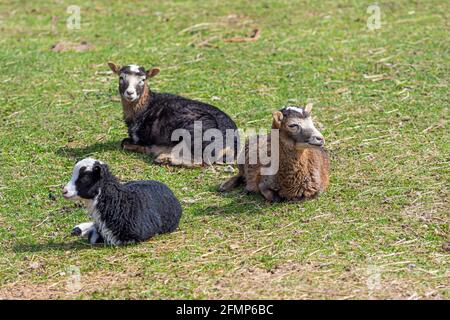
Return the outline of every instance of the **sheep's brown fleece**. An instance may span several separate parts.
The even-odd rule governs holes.
[[[327,188],[329,183],[329,159],[326,151],[321,147],[313,148],[309,148],[301,150],[293,150],[280,140],[280,167],[275,182],[278,188],[278,195],[283,199],[292,200],[306,198],[312,198],[316,196]]]
[[[237,175],[224,182],[220,187],[220,191],[228,191],[243,183],[247,192],[257,193],[261,193],[268,201],[275,202],[283,200],[298,200],[314,198],[326,189],[329,183],[329,158],[327,153],[323,147],[315,147],[296,149],[294,143],[281,132],[279,142],[279,167],[278,172],[274,175],[261,175],[261,170],[262,166],[259,161],[259,156],[257,164],[249,164],[249,146],[247,141],[245,147],[245,164],[238,165],[239,171]],[[258,149],[263,148],[267,150],[268,156],[271,156],[271,134],[267,136],[262,136],[258,141]]]

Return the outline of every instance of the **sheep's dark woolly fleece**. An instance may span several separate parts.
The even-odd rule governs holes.
[[[150,145],[154,145],[175,146],[179,141],[171,141],[173,131],[181,128],[186,129],[194,138],[194,121],[201,121],[202,127],[202,134],[209,129],[217,129],[223,134],[224,144],[226,146],[226,130],[231,129],[236,130],[237,126],[226,114],[214,106],[175,95],[164,93],[158,93],[151,91],[148,97],[148,104],[150,107],[140,114],[132,121],[127,122],[130,137],[137,137],[138,142]],[[207,141],[203,141],[202,151],[211,143]],[[230,146],[235,146],[237,142],[237,138],[233,137],[236,141],[229,143]],[[192,142],[192,153],[194,151]]]
[[[132,65],[121,67],[111,62],[109,66],[119,77],[119,91],[121,96],[125,122],[128,128],[129,138],[123,140],[122,145],[125,149],[146,153],[153,153],[157,156],[161,154],[160,150],[169,150],[184,139],[172,140],[172,133],[177,129],[185,129],[193,139],[195,135],[194,122],[200,122],[202,127],[201,132],[202,136],[208,129],[217,129],[223,137],[224,148],[214,155],[216,161],[222,162],[224,159],[223,155],[234,150],[235,156],[238,148],[238,136],[227,137],[226,130],[236,131],[237,127],[233,120],[225,113],[213,105],[171,94],[151,91],[148,84],[148,79],[159,73],[159,69],[153,68],[148,70],[136,65]],[[202,145],[202,151],[213,142],[204,141]],[[135,146],[157,147],[152,149],[140,148]],[[194,144],[191,140],[191,152],[194,153]],[[232,140],[227,142],[227,138]],[[158,156],[155,160],[159,160]]]
[[[135,181],[122,184],[109,170],[107,165],[97,160],[88,158],[77,163],[74,169],[72,179],[65,187],[63,193],[64,197],[68,199],[83,199],[94,221],[87,231],[79,227],[74,228],[75,233],[86,235],[91,243],[104,241],[109,244],[118,245],[144,241],[158,234],[173,232],[178,226],[182,211],[181,205],[171,190],[163,183],[156,181]]]

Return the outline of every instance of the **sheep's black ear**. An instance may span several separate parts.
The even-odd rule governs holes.
[[[156,76],[160,71],[160,69],[158,68],[152,68],[148,70],[147,69],[146,74],[147,78],[150,78]]]
[[[121,66],[116,64],[112,62],[108,62],[108,65],[113,72],[117,74],[121,73],[120,72]]]
[[[279,129],[281,126],[281,122],[283,118],[283,116],[282,112],[278,111],[274,111],[272,114],[273,118],[273,122],[272,127],[276,129]]]
[[[93,175],[96,177],[100,177],[101,175],[101,168],[100,164],[94,164],[93,168],[92,169]]]
[[[94,175],[100,178],[101,177],[103,177],[107,169],[107,168],[106,164],[99,163],[95,163],[92,170],[93,170]]]

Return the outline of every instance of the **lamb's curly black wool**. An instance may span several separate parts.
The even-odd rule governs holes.
[[[180,203],[171,190],[163,183],[156,181],[137,181],[121,184],[109,171],[104,164],[102,167],[102,179],[99,180],[99,186],[100,193],[96,199],[94,219],[96,220],[99,232],[107,242],[116,243],[124,243],[144,241],[156,235],[174,231],[178,226],[181,215],[181,207]]]
[[[101,165],[102,174],[98,184],[99,195],[95,199],[93,216],[96,221],[98,231],[106,241],[112,244],[121,244],[144,241],[158,234],[173,232],[178,226],[182,211],[180,203],[171,190],[163,183],[156,181],[137,181],[121,184],[109,171],[106,165]]]
[[[71,179],[63,189],[63,195],[66,199],[73,200],[80,199],[84,201],[93,221],[79,224],[73,229],[72,234],[87,237],[91,244],[103,242],[114,245],[119,245],[143,241],[148,239],[158,234],[173,232],[178,226],[182,211],[181,205],[172,191],[163,183],[151,180],[122,183],[110,172],[108,166],[104,163],[92,158],[87,158],[80,161],[75,165]]]

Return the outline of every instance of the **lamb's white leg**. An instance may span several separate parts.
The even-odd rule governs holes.
[[[103,242],[103,238],[101,236],[98,232],[96,226],[94,222],[86,222],[76,225],[73,229],[71,235],[76,236],[80,236],[87,239],[88,240],[90,244],[94,244]]]
[[[98,232],[96,228],[92,228],[87,237],[90,244],[95,245],[93,244],[101,243],[103,242],[103,238],[101,236]]]
[[[76,225],[72,230],[71,235],[76,236],[86,237],[87,238],[89,234],[92,230],[95,230],[95,227],[94,222],[86,222]]]

